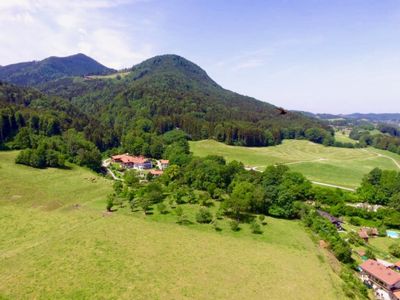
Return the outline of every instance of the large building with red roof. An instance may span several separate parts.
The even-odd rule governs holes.
[[[376,287],[376,289],[380,289],[384,292],[386,292],[389,299],[400,299],[395,295],[399,295],[400,287],[400,273],[388,268],[376,261],[371,259],[368,259],[362,264],[360,266],[362,278],[366,281],[369,281],[369,284]]]
[[[116,155],[112,156],[112,160],[115,162],[120,163],[122,167],[127,168],[131,168],[140,170],[144,169],[148,169],[152,168],[152,164],[151,160],[142,156],[132,156],[128,154],[124,154],[120,155]]]

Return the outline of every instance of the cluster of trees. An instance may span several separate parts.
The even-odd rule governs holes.
[[[48,136],[37,134],[32,130],[25,127],[19,131],[11,145],[15,149],[24,149],[16,158],[16,163],[24,164],[39,168],[52,167],[65,167],[66,160],[94,170],[99,171],[101,167],[101,153],[95,145],[85,139],[84,134],[73,129],[69,129],[61,135]]]
[[[357,191],[359,198],[367,202],[375,204],[388,205],[400,211],[400,173],[396,172],[397,171],[382,170],[378,168],[374,168],[369,174],[365,175],[360,186]]]
[[[330,222],[326,219],[321,217],[314,211],[309,211],[303,215],[304,224],[317,234],[324,240],[328,242],[330,250],[333,252],[337,259],[344,263],[352,263],[353,261],[351,256],[352,252],[350,246],[339,234],[336,227]]]
[[[388,125],[381,125],[377,127],[383,134],[373,134],[369,133],[376,128],[371,125],[367,126],[365,125],[361,126],[354,127],[350,134],[350,138],[354,139],[359,141],[359,146],[362,147],[372,146],[378,149],[387,150],[394,153],[400,154],[400,138],[399,129],[395,127]]]

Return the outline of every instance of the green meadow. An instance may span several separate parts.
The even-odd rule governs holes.
[[[394,154],[389,152],[371,148],[365,149],[352,149],[329,147],[302,140],[286,140],[280,145],[269,147],[256,147],[252,148],[246,147],[231,146],[212,140],[205,140],[201,141],[190,142],[191,151],[197,156],[216,155],[220,155],[224,157],[229,161],[236,160],[243,162],[246,166],[253,167],[260,171],[265,169],[267,165],[282,164],[287,164],[293,171],[297,171],[302,173],[311,180],[319,182],[351,188],[356,188],[360,183],[363,176],[374,168],[379,167],[383,169],[394,170],[399,170],[399,166],[394,162],[400,163],[400,155]]]
[[[341,288],[342,282],[329,265],[325,256],[299,222],[268,218],[262,235],[251,234],[245,225],[239,232],[229,231],[223,223],[223,230],[217,233],[210,225],[178,225],[172,212],[161,216],[155,208],[153,215],[145,216],[140,212],[130,212],[127,207],[111,214],[104,214],[105,197],[111,190],[111,182],[85,169],[74,166],[66,170],[52,169],[40,170],[13,164],[17,152],[0,152],[0,246],[0,299],[293,299],[345,299]],[[190,219],[197,208],[186,204],[184,210]]]

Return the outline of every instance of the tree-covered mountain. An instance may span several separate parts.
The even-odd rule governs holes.
[[[101,75],[113,73],[115,70],[108,68],[91,58],[83,54],[77,54],[72,56],[62,57],[50,57],[40,61],[24,62],[0,67],[0,80],[20,85],[29,86],[33,86],[63,77],[93,75]]]
[[[280,109],[270,104],[223,89],[215,82],[198,66],[182,57],[175,55],[162,55],[147,60],[133,67],[128,75],[102,78],[64,78],[42,84],[38,87],[46,93],[66,98],[89,114],[94,115],[106,125],[117,129],[121,136],[135,126],[135,120],[146,120],[151,130],[160,134],[178,127],[184,130],[194,139],[214,138],[227,143],[251,146],[260,146],[277,144],[284,138],[305,138],[307,129],[315,128],[319,130],[318,134],[323,136],[321,140],[329,136],[328,127],[317,120],[300,114]]]
[[[85,113],[68,101],[56,96],[48,96],[33,88],[28,88],[16,86],[8,83],[0,82],[0,145],[5,142],[11,139],[23,128],[29,128],[33,133],[48,136],[59,135],[71,129],[84,133],[85,137],[96,145],[101,150],[118,145],[118,141],[111,128],[105,127],[100,121]]]

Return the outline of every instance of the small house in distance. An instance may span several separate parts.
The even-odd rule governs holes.
[[[368,242],[369,236],[366,230],[362,229],[361,228],[358,232],[359,237],[365,241],[366,242]]]
[[[152,164],[151,160],[146,158],[142,156],[132,156],[128,154],[121,154],[123,155],[118,155],[112,156],[112,161],[118,163],[120,163],[122,167],[130,169],[138,169],[136,170],[150,169],[152,168]]]
[[[151,170],[149,173],[154,176],[157,177],[162,175],[163,173],[163,171],[161,170]]]
[[[344,222],[339,219],[331,215],[327,212],[321,210],[317,210],[317,213],[322,217],[328,220],[334,225],[335,225],[338,230],[343,230],[342,225],[343,223]]]
[[[160,162],[160,165],[159,166],[161,170],[162,170],[166,169],[169,165],[169,160],[162,159],[158,162]]]

